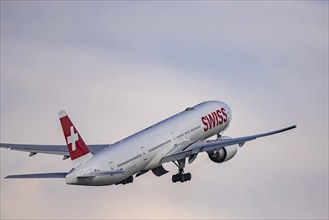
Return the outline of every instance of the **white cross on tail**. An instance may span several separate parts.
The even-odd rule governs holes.
[[[76,133],[74,133],[74,128],[72,125],[70,128],[70,133],[71,135],[67,137],[67,142],[68,144],[72,144],[72,151],[75,151],[76,149],[76,141],[80,140],[79,139],[78,134]]]

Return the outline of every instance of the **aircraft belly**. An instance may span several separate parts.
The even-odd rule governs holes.
[[[127,178],[127,175],[123,174],[121,175],[105,176],[103,176],[95,177],[95,179],[93,183],[94,186],[101,186],[112,185],[121,181]]]

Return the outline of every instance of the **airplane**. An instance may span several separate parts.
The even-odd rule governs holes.
[[[132,183],[134,179],[150,171],[159,177],[169,172],[162,165],[169,162],[173,162],[178,167],[178,173],[172,176],[172,183],[191,181],[191,174],[184,171],[186,164],[186,160],[190,164],[194,161],[199,153],[204,152],[208,154],[210,160],[216,163],[223,163],[233,158],[236,154],[238,149],[242,147],[246,142],[262,137],[269,136],[296,128],[296,125],[269,132],[249,136],[234,138],[226,136],[222,136],[223,132],[227,129],[232,119],[232,113],[230,108],[226,103],[219,101],[207,101],[187,108],[183,111],[158,123],[136,133],[113,144],[91,145],[87,146],[79,133],[64,110],[58,112],[66,143],[66,145],[38,145],[16,144],[1,143],[0,147],[20,151],[30,152],[30,156],[40,153],[60,155],[64,156],[64,159],[71,158],[74,167],[68,172],[9,175],[5,179],[20,178],[65,178],[66,184],[77,185],[97,186],[125,184]],[[212,140],[207,139],[217,134],[217,138]]]

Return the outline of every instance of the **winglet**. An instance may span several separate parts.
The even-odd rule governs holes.
[[[58,113],[63,131],[64,135],[67,145],[71,159],[75,168],[79,166],[80,164],[84,163],[90,159],[93,156],[85,143],[77,130],[64,110],[63,110]]]

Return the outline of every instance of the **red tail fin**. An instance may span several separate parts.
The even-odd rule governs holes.
[[[87,146],[71,121],[64,110],[63,110],[58,113],[67,145],[68,147],[69,153],[74,166],[76,167],[85,162],[89,160],[92,156]]]

